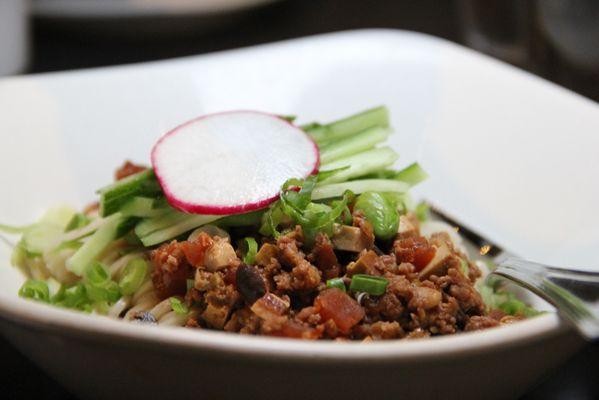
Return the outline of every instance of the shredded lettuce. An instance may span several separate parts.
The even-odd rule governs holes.
[[[243,261],[245,264],[252,265],[255,263],[255,258],[257,254],[258,250],[258,245],[256,241],[253,237],[247,237],[243,239],[242,244],[243,252],[242,250],[243,256]]]
[[[307,243],[312,242],[317,233],[321,232],[332,235],[333,225],[343,214],[347,209],[348,204],[355,199],[353,193],[346,191],[341,199],[332,207],[324,204],[312,202],[311,194],[316,185],[317,179],[314,175],[304,180],[292,179],[287,181],[283,186],[278,204],[282,213],[290,218],[292,222],[301,226]],[[267,223],[273,222],[267,219]]]
[[[516,295],[505,288],[503,280],[493,275],[488,275],[486,279],[479,285],[478,289],[485,304],[489,311],[497,309],[502,311],[509,315],[531,317],[543,313],[529,306],[524,302],[516,297]],[[495,268],[494,264],[489,261],[488,263],[491,270]]]

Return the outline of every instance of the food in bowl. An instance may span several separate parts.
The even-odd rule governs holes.
[[[23,235],[13,250],[12,262],[30,278],[20,289],[20,296],[57,306],[144,324],[173,325],[258,335],[305,339],[370,340],[430,337],[499,326],[537,313],[495,282],[482,282],[482,265],[470,259],[452,227],[430,221],[425,204],[415,204],[408,191],[427,176],[416,162],[401,170],[390,169],[399,156],[389,147],[381,146],[390,133],[387,108],[379,107],[327,124],[294,125],[294,118],[249,111],[236,111],[213,114],[194,119],[168,132],[153,146],[151,168],[127,162],[116,171],[114,183],[99,190],[100,199],[80,212],[68,207],[51,208],[37,223],[24,227],[0,226],[4,232]]]

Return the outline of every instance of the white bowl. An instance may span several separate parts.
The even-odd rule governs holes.
[[[598,173],[599,107],[594,103],[523,72],[440,39],[402,31],[374,30],[338,33],[215,54],[131,66],[0,79],[0,169],[0,188],[0,221],[17,224],[31,221],[50,205],[67,202],[82,205],[93,199],[94,190],[110,180],[113,168],[126,158],[145,163],[154,140],[169,128],[202,113],[226,109],[251,108],[301,116],[301,121],[328,120],[378,104],[388,104],[397,133],[391,141],[402,156],[400,166],[418,159],[433,177],[417,191],[460,221],[513,252],[535,260],[575,266],[599,265],[595,249],[599,244],[599,213],[592,212],[599,200]],[[318,343],[244,336],[209,331],[139,326],[49,307],[17,298],[16,293],[24,278],[8,264],[10,250],[0,242],[0,308],[3,335],[75,394],[91,398],[276,398],[297,399],[410,398],[502,399],[518,397],[549,369],[559,364],[581,346],[582,340],[552,313],[506,327],[433,339],[376,343]]]

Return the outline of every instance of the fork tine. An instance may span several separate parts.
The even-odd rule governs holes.
[[[582,335],[589,339],[597,339],[599,335],[599,274],[593,272],[568,270],[544,265],[513,257],[510,257],[502,262],[492,273],[508,279],[532,291],[555,306],[562,317],[570,321],[579,331]]]

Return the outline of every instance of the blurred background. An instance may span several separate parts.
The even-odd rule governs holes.
[[[525,69],[595,100],[599,100],[599,0],[315,0],[16,0],[0,0],[0,74],[31,73],[55,71],[172,58],[240,47],[333,31],[374,27],[412,30],[431,34],[465,45]]]
[[[0,0],[0,76],[58,71],[158,60],[205,53],[342,30],[366,28],[388,28],[418,31],[456,42],[534,73],[591,99],[599,102],[599,0],[30,0]],[[599,399],[599,384],[595,375],[599,368],[599,345],[593,344],[584,349],[568,363],[545,379],[523,399]],[[72,397],[4,341],[0,339],[0,358],[4,372],[0,379],[4,394],[11,398],[61,399]]]

